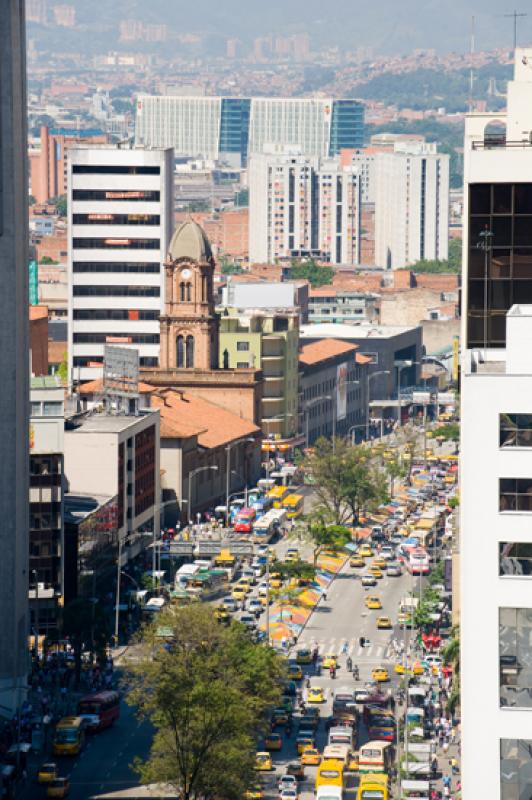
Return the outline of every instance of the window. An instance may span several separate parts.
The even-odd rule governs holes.
[[[177,368],[184,368],[185,364],[184,341],[184,337],[181,335],[179,335],[176,340],[176,364]]]
[[[120,285],[112,286],[90,285],[73,286],[73,296],[100,296],[143,297],[159,297],[160,293],[160,287],[140,286],[128,286]]]
[[[532,511],[532,478],[521,478],[517,479],[511,478],[501,478],[499,481],[499,509],[501,512],[510,511],[518,511],[527,512]]]
[[[510,575],[521,576],[532,576],[532,542],[499,542],[499,575],[510,576]]]
[[[62,416],[63,410],[63,406],[62,402],[55,402],[47,401],[43,403],[43,416]]]
[[[249,351],[249,342],[245,341],[238,341],[237,344],[237,351]]]
[[[186,285],[186,298],[187,302],[190,302],[192,298],[191,297],[192,290],[192,286],[190,282],[189,281]]]
[[[73,215],[73,224],[96,225],[160,225],[160,215],[154,214],[127,214],[97,213],[81,214],[77,213]]]
[[[248,362],[237,362],[237,369],[245,369],[249,368],[249,366]]]
[[[186,364],[187,368],[194,368],[194,336],[187,336],[186,343]]]
[[[112,250],[129,249],[160,249],[160,244],[159,239],[121,238],[114,237],[104,238],[80,238],[78,237],[73,239],[72,245],[74,249],[108,249]]]
[[[184,302],[185,300],[185,284],[184,282],[180,282],[179,286],[180,288],[180,302]]]
[[[31,405],[31,416],[35,417],[36,416],[41,416],[41,403],[39,402],[32,402]]]
[[[84,190],[74,189],[72,195],[72,200],[89,201],[107,201],[126,200],[130,202],[160,201],[160,192],[155,190],[126,190],[122,191],[98,189]]]
[[[77,164],[72,167],[73,174],[87,174],[91,175],[112,174],[135,175],[160,175],[160,167],[154,166],[148,166],[104,165],[98,166]]]
[[[499,432],[500,430],[499,443],[499,447],[532,447],[532,415],[528,414],[500,414],[499,419]]]
[[[73,273],[160,273],[160,265],[156,263],[141,262],[137,263],[121,262],[103,263],[105,262],[83,262],[75,261],[73,264]]]
[[[532,664],[530,658],[530,654],[532,646],[532,609],[522,608],[499,608],[499,650],[500,672],[500,707],[509,707],[532,708]]]
[[[501,800],[524,800],[532,796],[532,740],[512,739],[502,739],[500,746],[500,769],[501,781],[500,796]]]

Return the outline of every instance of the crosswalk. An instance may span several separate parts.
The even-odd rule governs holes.
[[[311,638],[299,639],[296,649],[307,647],[311,649],[317,645],[320,656],[328,654],[334,654],[340,657],[345,657],[349,656],[355,661],[365,661],[378,662],[392,660],[395,656],[393,648],[390,642],[383,643],[370,641],[364,648],[360,646],[358,639],[349,641],[345,639],[334,638],[322,640],[318,640]]]

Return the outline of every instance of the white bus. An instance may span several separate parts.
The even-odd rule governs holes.
[[[426,551],[422,547],[418,547],[411,550],[407,555],[406,566],[409,573],[413,575],[426,575],[430,573],[430,569],[429,558]]]

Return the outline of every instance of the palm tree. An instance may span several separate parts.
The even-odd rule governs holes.
[[[452,714],[460,703],[460,631],[458,625],[451,630],[451,638],[441,653],[445,664],[451,665],[453,669],[453,675],[452,688],[448,703],[449,708]]]

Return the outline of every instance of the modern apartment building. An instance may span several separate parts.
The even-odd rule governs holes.
[[[28,611],[29,452],[28,429],[29,368],[28,303],[28,188],[27,165],[25,29],[25,0],[3,0],[0,10],[0,278],[2,289],[0,293],[0,372],[2,379],[0,390],[0,506],[2,517],[0,532],[0,579],[2,612],[0,618],[0,704],[4,714],[19,707],[24,697],[28,667],[27,655]]]
[[[261,369],[263,374],[263,391],[261,417],[261,425],[264,436],[291,441],[299,432],[298,404],[299,376],[298,355],[299,333],[299,316],[296,310],[226,308],[220,318],[219,347],[220,356],[219,363],[223,369],[248,368]]]
[[[161,266],[165,260],[173,227],[173,155],[170,149],[164,150],[104,146],[75,148],[68,151],[69,263],[69,376],[71,381],[91,380],[101,375],[105,343],[118,343],[139,349],[140,366],[157,366],[159,357],[159,316],[164,309],[164,283]]]
[[[245,166],[249,155],[263,152],[268,145],[297,146],[305,155],[325,157],[338,154],[342,148],[363,147],[364,109],[361,102],[351,99],[315,98],[249,98],[140,95],[137,100],[136,123],[136,144],[152,147],[172,147],[178,156],[198,157],[226,161],[236,166]]]
[[[394,152],[377,154],[374,163],[375,189],[375,261],[377,265],[389,269],[403,268],[420,260],[446,260],[448,255],[449,183],[449,155],[437,153],[436,145],[419,142],[396,142]]]
[[[353,289],[337,288],[330,286],[317,287],[309,291],[308,308],[308,322],[313,323],[338,323],[367,324],[379,322],[380,295]]]
[[[517,49],[514,80],[509,82],[506,114],[473,114],[466,118],[464,157],[464,241],[461,434],[460,548],[461,576],[461,643],[462,779],[464,800],[480,797],[507,800],[530,797],[532,790],[532,584],[532,448],[532,280],[532,49]]]
[[[270,263],[295,257],[313,257],[332,264],[358,264],[360,260],[360,185],[358,169],[354,167],[341,167],[339,159],[310,158],[294,148],[280,148],[275,152],[253,156],[249,165],[249,255],[251,263]]]

